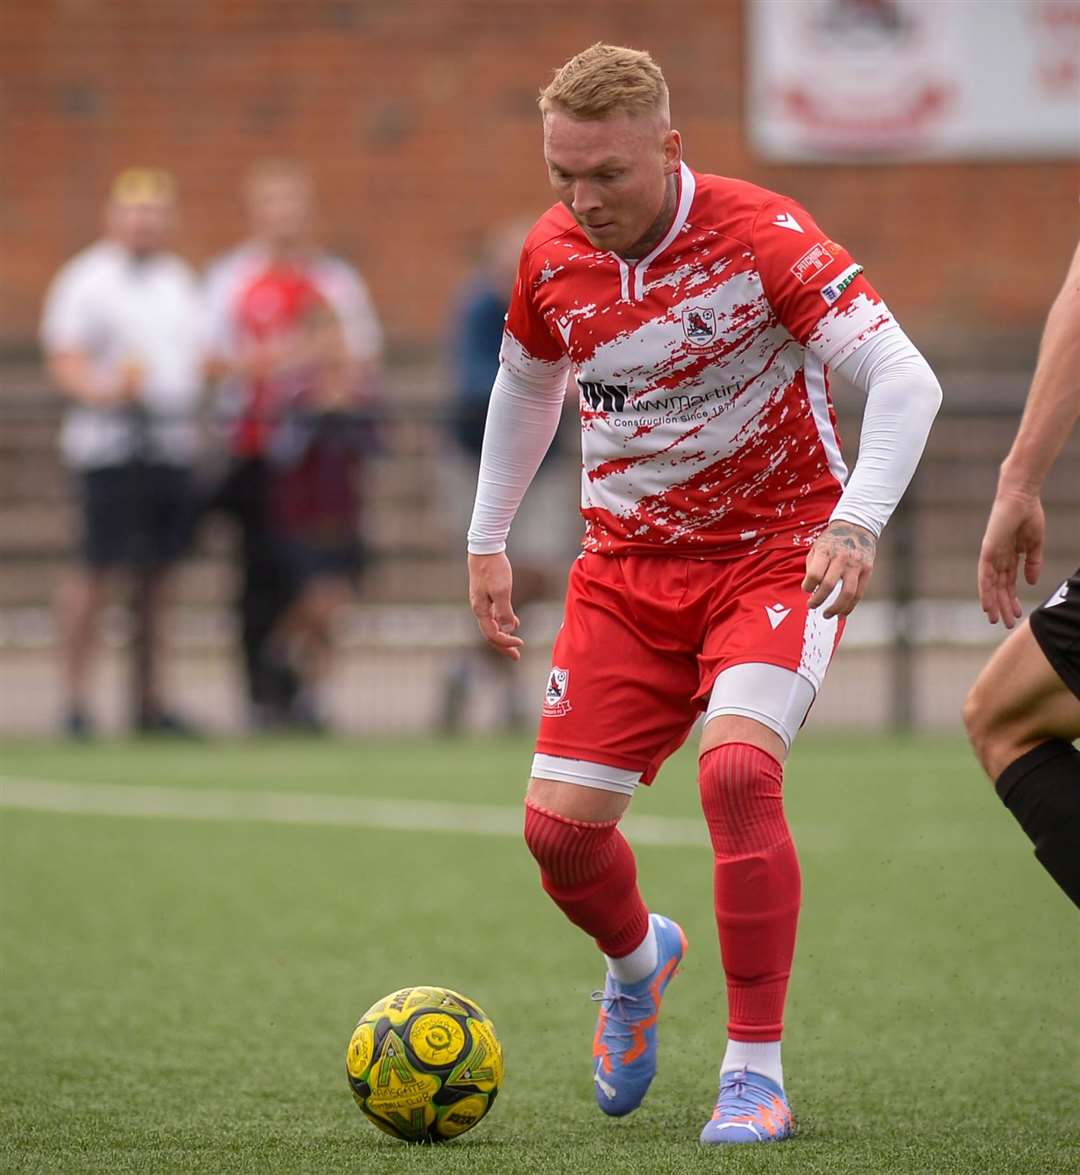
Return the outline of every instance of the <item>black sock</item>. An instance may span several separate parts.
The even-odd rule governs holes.
[[[1019,757],[1004,770],[995,785],[998,794],[1034,844],[1036,858],[1076,905],[1080,907],[1080,753],[1069,741],[1054,739],[1041,744]]]

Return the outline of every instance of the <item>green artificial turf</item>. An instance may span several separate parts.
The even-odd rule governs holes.
[[[686,964],[665,1000],[659,1076],[643,1108],[624,1121],[605,1120],[593,1105],[589,1057],[594,1008],[588,994],[603,979],[594,948],[545,899],[524,846],[510,836],[0,811],[0,1170],[27,1172],[470,1172],[853,1172],[1074,1172],[1080,1170],[1080,919],[1042,870],[959,741],[805,737],[787,769],[788,808],[804,866],[805,906],[788,1009],[785,1070],[800,1137],[780,1146],[702,1150],[695,1139],[710,1110],[724,1034],[724,1002],[711,909],[708,849],[641,846],[640,880],[649,905],[682,921],[691,942]],[[199,744],[134,742],[75,747],[18,742],[0,745],[0,777],[156,786],[266,790],[515,805],[522,792],[531,748],[515,741],[323,742],[299,739]],[[357,1017],[382,994],[416,982],[450,986],[476,999],[493,1018],[505,1049],[507,1079],[491,1115],[464,1138],[439,1147],[407,1147],[379,1134],[354,1107],[344,1076],[344,1048]],[[684,750],[634,804],[638,814],[689,817],[697,813],[692,755]]]

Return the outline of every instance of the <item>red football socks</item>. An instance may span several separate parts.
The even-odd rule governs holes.
[[[784,813],[782,797],[783,767],[768,753],[750,744],[732,743],[713,748],[700,758],[699,771],[701,801],[714,851],[714,902],[728,996],[728,1034],[734,1041],[777,1041],[781,1038],[784,1003],[794,951],[801,894],[801,877],[796,853]]]
[[[571,819],[550,811],[526,799],[525,839],[540,868],[543,888],[573,923],[594,938],[602,953],[617,959],[631,953],[644,939],[648,929],[648,912],[637,889],[635,860],[631,848],[617,829],[617,820],[593,823]]]

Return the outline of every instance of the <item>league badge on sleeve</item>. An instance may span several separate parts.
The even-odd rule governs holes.
[[[825,301],[830,306],[837,302],[843,293],[863,271],[863,266],[853,262],[840,276],[829,283],[821,287],[821,295]]]
[[[825,269],[832,265],[835,259],[835,254],[827,247],[831,242],[817,242],[790,267],[790,271],[802,285],[805,285]]]
[[[563,716],[571,710],[571,705],[567,698],[569,673],[568,669],[553,666],[550,671],[545,692],[545,699],[542,714],[546,717]]]

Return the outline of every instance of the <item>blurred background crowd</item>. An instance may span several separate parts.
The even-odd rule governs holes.
[[[520,670],[482,655],[464,597],[464,535],[501,329],[521,239],[549,199],[535,95],[563,60],[599,38],[650,50],[665,71],[690,167],[749,179],[804,201],[828,232],[850,249],[940,375],[946,404],[906,507],[889,529],[871,593],[854,618],[814,720],[849,725],[949,725],[990,639],[974,595],[974,561],[997,470],[1023,402],[1044,317],[1077,240],[1080,127],[1080,2],[1069,0],[685,0],[659,5],[478,0],[56,0],[10,0],[0,30],[0,351],[0,733],[107,734],[127,729],[182,735],[286,729],[351,732],[526,727],[533,722],[567,567],[575,552],[577,479],[573,403],[510,540],[529,655]],[[1047,487],[1050,545],[1046,592],[1074,565],[1080,545],[1080,453],[1074,440]],[[853,456],[861,404],[837,387],[842,434]]]

